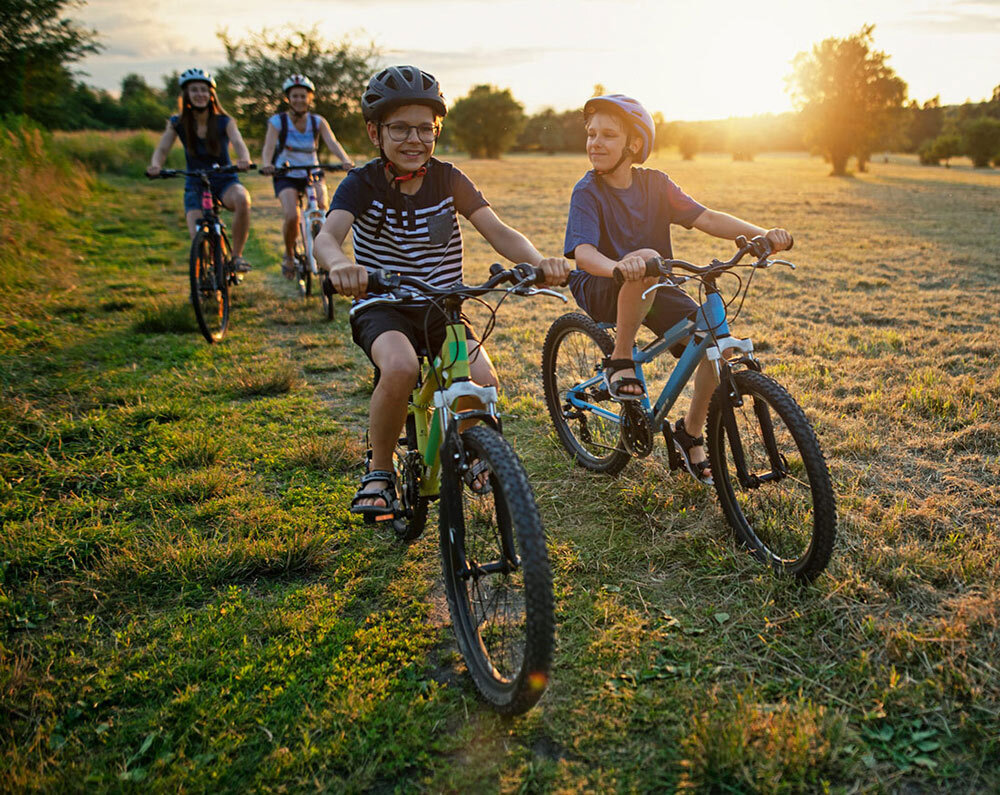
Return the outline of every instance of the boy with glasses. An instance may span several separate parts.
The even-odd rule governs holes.
[[[463,280],[463,245],[456,213],[463,214],[500,255],[516,263],[524,261],[542,269],[549,284],[564,283],[570,267],[562,257],[544,258],[524,235],[502,222],[476,187],[455,165],[431,157],[447,110],[437,79],[414,66],[387,67],[371,78],[361,101],[370,141],[379,148],[380,157],[349,173],[339,185],[315,248],[318,263],[329,269],[328,279],[338,293],[361,298],[369,288],[366,268],[380,268],[420,278],[442,288]],[[442,345],[446,328],[443,316],[426,302],[398,306],[376,305],[352,317],[353,338],[381,373],[369,404],[370,467],[352,501],[351,511],[379,519],[389,519],[396,497],[392,455],[405,421],[409,397],[418,377],[418,351],[427,340],[432,354]],[[492,363],[467,326],[472,379],[483,386],[499,383]],[[488,474],[474,470],[469,487],[482,492],[488,485]],[[353,231],[354,262],[341,248],[349,231]]]

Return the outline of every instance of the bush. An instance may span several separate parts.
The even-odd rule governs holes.
[[[1000,155],[1000,120],[984,117],[973,120],[966,124],[964,128],[965,150],[972,160],[976,168],[988,168],[991,160]]]

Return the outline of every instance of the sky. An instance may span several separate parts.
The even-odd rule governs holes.
[[[84,82],[116,92],[124,76],[134,71],[159,88],[164,74],[194,66],[212,69],[226,63],[218,32],[224,30],[234,39],[267,29],[316,27],[326,40],[373,44],[381,51],[381,65],[411,63],[437,76],[449,101],[457,99],[482,82],[509,89],[530,114],[547,107],[563,110],[580,107],[599,83],[609,91],[630,94],[670,120],[714,119],[792,110],[785,84],[794,56],[826,38],[850,36],[867,23],[875,24],[875,47],[890,54],[889,63],[908,84],[909,96],[922,102],[939,94],[943,105],[987,99],[1000,81],[1000,0],[718,0],[699,3],[668,0],[244,0],[90,0],[71,15],[77,22],[97,30],[105,50],[78,63]]]

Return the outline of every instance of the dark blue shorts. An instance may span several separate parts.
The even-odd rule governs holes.
[[[184,203],[185,211],[200,210],[201,206],[202,187],[200,182],[185,183]],[[240,184],[239,179],[234,175],[223,175],[217,178],[210,178],[213,196],[221,202],[222,197],[232,184]]]
[[[274,188],[274,194],[277,199],[282,191],[288,188],[293,188],[300,193],[304,192],[308,182],[308,178],[300,178],[283,176],[273,178]]]
[[[569,284],[572,294],[580,307],[597,322],[615,324],[617,317],[617,304],[620,287],[612,278],[599,277],[577,270],[570,273]],[[685,318],[695,319],[699,305],[680,288],[672,287],[657,289],[652,307],[642,323],[659,336]],[[671,352],[678,357],[685,346],[679,343],[671,347]]]

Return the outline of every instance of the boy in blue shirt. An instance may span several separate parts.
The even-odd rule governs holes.
[[[618,94],[592,98],[584,105],[588,157],[593,167],[573,188],[564,246],[564,256],[575,259],[578,267],[570,276],[570,288],[579,305],[596,321],[616,324],[615,348],[604,372],[610,395],[618,401],[639,400],[643,394],[642,383],[635,377],[632,350],[640,323],[660,335],[686,316],[693,316],[698,305],[679,288],[662,288],[644,300],[641,294],[658,279],[645,276],[645,260],[657,256],[672,258],[670,226],[673,222],[725,239],[765,235],[776,252],[791,245],[791,234],[779,228],[767,230],[727,214],[707,208],[682,191],[666,174],[658,170],[632,167],[645,161],[652,150],[655,128],[651,115],[637,100]],[[686,416],[678,420],[672,434],[689,472],[703,483],[712,483],[701,430],[706,422],[709,401],[716,382],[714,368],[704,359],[697,370],[690,408]],[[617,268],[626,279],[620,289],[612,276]]]

